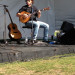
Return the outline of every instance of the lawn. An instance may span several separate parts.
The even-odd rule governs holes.
[[[26,62],[22,62],[18,61],[10,63],[0,63],[0,75],[75,75],[75,54],[65,54],[67,55],[62,55],[50,57],[46,57],[41,59],[38,59]]]

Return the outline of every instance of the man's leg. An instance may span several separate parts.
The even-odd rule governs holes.
[[[37,22],[40,24],[40,27],[44,28],[44,35],[43,39],[44,41],[48,41],[48,38],[49,26],[48,24],[40,21]]]
[[[40,27],[44,28],[44,36],[43,40],[46,41],[48,41],[48,38],[49,26],[48,24],[40,21],[33,21],[34,30],[33,35],[33,40],[36,40],[37,38],[38,33],[39,29],[39,27]],[[27,24],[27,25],[32,26],[32,21],[29,21]]]
[[[40,25],[37,21],[33,21],[34,30],[33,33],[33,40],[36,40],[37,38],[38,33]],[[32,26],[32,21],[30,21],[25,25]]]

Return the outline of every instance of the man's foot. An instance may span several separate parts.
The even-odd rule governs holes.
[[[33,44],[39,42],[36,40],[29,40],[28,42],[29,44]]]
[[[38,41],[37,40],[33,40],[33,43],[37,43]]]

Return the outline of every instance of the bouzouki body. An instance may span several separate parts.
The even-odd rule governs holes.
[[[8,12],[9,17],[11,21],[12,22],[8,25],[9,33],[9,38],[13,40],[17,40],[21,39],[22,36],[20,31],[18,29],[16,24],[14,23],[13,22],[11,18],[10,14],[7,8],[6,9],[7,13]]]
[[[25,23],[29,21],[31,16],[29,12],[23,11],[21,12],[22,16],[19,17],[19,20],[23,23]],[[23,16],[23,14],[27,14],[29,16],[27,17]]]

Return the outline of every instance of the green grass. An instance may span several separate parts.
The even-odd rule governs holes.
[[[62,55],[58,56],[48,57],[41,59],[34,60],[27,62],[19,62],[19,61],[11,63],[0,63],[0,75],[75,75],[75,54],[65,54],[67,55]]]

